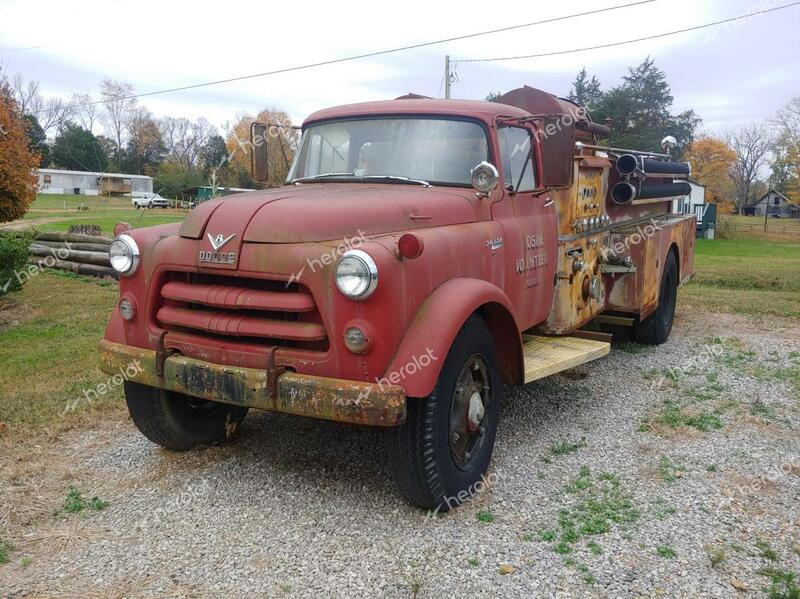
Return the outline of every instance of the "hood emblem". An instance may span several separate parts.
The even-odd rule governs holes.
[[[219,250],[232,239],[236,236],[232,234],[226,238],[224,235],[220,234],[213,236],[209,232],[207,235],[212,247],[215,251]]]

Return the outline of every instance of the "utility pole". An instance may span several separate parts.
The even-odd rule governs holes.
[[[451,83],[450,74],[450,56],[446,54],[445,59],[445,98],[449,100],[451,91],[450,90]]]

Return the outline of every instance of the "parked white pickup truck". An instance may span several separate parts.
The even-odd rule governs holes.
[[[140,193],[142,192],[132,194],[132,203],[135,208],[166,208],[170,206],[170,202],[156,193]]]

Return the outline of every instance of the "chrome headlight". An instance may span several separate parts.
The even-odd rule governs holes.
[[[111,265],[120,275],[129,276],[133,274],[138,267],[140,260],[140,253],[137,245],[133,238],[124,234],[117,237],[111,244],[109,254]]]
[[[378,279],[377,267],[373,259],[365,251],[354,249],[344,253],[338,262],[336,270],[336,284],[340,291],[347,297],[353,300],[363,300],[370,296],[377,287]]]

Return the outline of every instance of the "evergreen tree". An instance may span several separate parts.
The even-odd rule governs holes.
[[[567,97],[570,100],[590,110],[600,101],[603,95],[600,82],[595,75],[589,78],[586,68],[584,66],[578,74]]]

